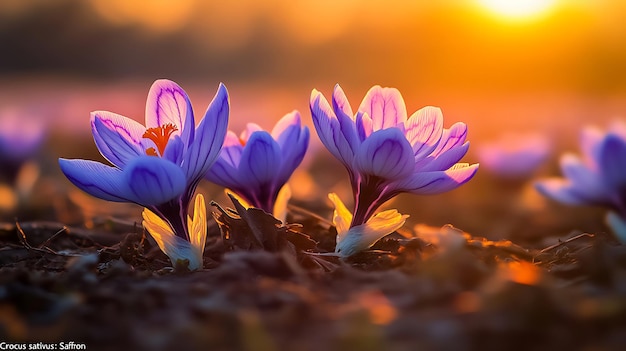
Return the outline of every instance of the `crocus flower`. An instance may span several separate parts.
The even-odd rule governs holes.
[[[477,170],[478,164],[457,163],[467,152],[470,144],[465,141],[468,127],[463,123],[456,123],[449,129],[444,129],[442,111],[435,107],[424,107],[408,117],[404,100],[397,89],[375,86],[369,89],[355,115],[342,89],[336,84],[332,98],[332,107],[320,92],[312,90],[310,106],[315,128],[323,144],[348,170],[353,191],[355,207],[349,228],[365,224],[383,203],[403,192],[418,194],[436,194],[454,189],[471,179]]]
[[[536,183],[537,190],[546,196],[563,203],[573,205],[594,205],[606,207],[610,210],[606,219],[608,224],[622,242],[626,242],[626,124],[622,122],[617,122],[612,125],[607,133],[591,127],[585,128],[581,134],[581,140],[582,158],[570,153],[564,154],[560,160],[560,165],[565,178],[551,178]]]
[[[188,216],[187,225],[190,237],[188,241],[183,239],[174,233],[170,225],[160,217],[148,209],[144,209],[142,214],[143,218],[143,225],[155,240],[160,248],[170,259],[174,267],[178,266],[187,259],[188,262],[187,269],[194,270],[202,268],[203,264],[202,258],[206,240],[207,229],[206,210],[206,205],[202,194],[196,194],[193,217]]]
[[[226,134],[229,112],[229,103],[227,89],[221,83],[201,122],[196,127],[191,103],[185,91],[176,83],[166,80],[157,80],[149,91],[146,108],[145,127],[131,119],[110,112],[96,111],[91,114],[92,133],[99,151],[113,166],[94,161],[59,159],[60,167],[68,179],[82,190],[96,197],[111,201],[136,203],[146,208],[167,223],[175,235],[188,242],[191,238],[188,223],[188,207],[198,184],[218,156]]]
[[[295,169],[301,162],[307,150],[309,139],[309,132],[307,127],[301,126],[300,113],[293,111],[280,119],[269,134],[254,123],[249,123],[244,131],[238,136],[232,131],[228,131],[220,156],[205,177],[210,181],[227,188],[234,192],[246,205],[262,209],[267,212],[274,214],[276,218],[283,220],[286,214],[287,197],[291,194],[286,184]]]
[[[7,180],[11,182],[15,181],[22,166],[38,152],[44,140],[45,134],[45,123],[27,114],[27,111],[22,111],[16,108],[5,108],[0,113],[0,161],[1,173]]]
[[[504,135],[499,139],[489,143],[484,143],[478,147],[477,155],[481,165],[493,174],[502,178],[511,179],[525,179],[529,177],[541,166],[548,156],[550,152],[551,146],[547,137],[542,134],[535,133],[531,134],[510,134]]]

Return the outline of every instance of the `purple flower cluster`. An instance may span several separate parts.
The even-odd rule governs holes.
[[[607,222],[621,241],[626,242],[626,124],[617,122],[612,125],[606,133],[591,127],[585,128],[582,133],[580,142],[581,146],[582,158],[569,153],[562,156],[560,160],[561,171],[566,178],[552,178],[541,181],[536,184],[537,190],[546,196],[566,204],[575,205],[590,205],[607,207],[610,211],[607,217]]]
[[[332,97],[332,107],[321,93],[315,90],[311,94],[310,107],[315,127],[323,144],[347,169],[353,190],[355,206],[350,228],[367,222],[381,205],[398,194],[405,192],[422,195],[445,192],[456,188],[471,179],[479,168],[477,164],[458,163],[468,150],[469,144],[466,140],[467,128],[464,123],[457,123],[448,129],[443,128],[443,116],[441,110],[435,107],[424,107],[408,117],[404,100],[397,89],[374,86],[367,93],[355,115],[340,85],[336,85]]]
[[[296,110],[280,119],[269,134],[256,124],[250,122],[244,131],[238,136],[232,131],[228,132],[219,158],[206,176],[209,181],[227,188],[243,198],[249,205],[273,214],[284,213],[284,209],[275,208],[279,194],[294,171],[301,162],[306,152],[309,141],[309,132],[307,127],[302,127],[300,115]],[[285,205],[287,202],[278,202]]]
[[[533,134],[528,134],[508,134],[502,135],[500,139],[487,143],[478,146],[477,155],[482,168],[499,177],[504,179],[517,180],[529,179],[546,160],[550,153],[551,149],[551,145],[546,135],[537,133]]]
[[[284,116],[269,133],[252,123],[238,136],[227,129],[229,114],[229,100],[226,88],[220,85],[204,116],[196,127],[191,102],[184,90],[173,81],[159,80],[153,84],[148,95],[144,126],[131,119],[110,112],[98,111],[92,113],[91,122],[93,137],[100,152],[112,165],[93,161],[59,159],[60,168],[70,181],[89,194],[109,201],[132,202],[145,207],[143,225],[175,264],[185,259],[190,269],[201,268],[206,232],[206,208],[201,193],[196,196],[193,217],[188,210],[200,179],[204,178],[229,189],[248,204],[274,214],[285,212],[288,179],[305,156],[309,141],[309,129],[302,126],[299,113],[294,111]],[[310,102],[314,125],[323,143],[347,168],[354,192],[355,208],[353,216],[335,194],[329,195],[336,208],[334,221],[338,228],[337,252],[346,257],[368,247],[381,237],[401,227],[408,216],[391,210],[375,213],[382,204],[399,193],[434,194],[454,189],[472,178],[479,166],[458,162],[467,152],[469,144],[466,140],[467,129],[464,123],[456,123],[449,129],[443,128],[443,116],[438,108],[426,107],[408,117],[403,98],[396,89],[375,86],[369,91],[354,115],[341,87],[336,86],[331,106],[320,92],[313,91]]]

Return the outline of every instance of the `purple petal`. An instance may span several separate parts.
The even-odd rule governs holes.
[[[580,197],[573,189],[572,183],[561,178],[551,178],[535,183],[535,188],[543,195],[565,204],[576,205],[581,205],[590,204],[586,200]]]
[[[310,104],[310,108],[315,128],[320,139],[327,149],[339,160],[347,167],[351,166],[354,156],[354,152],[351,146],[342,133],[338,120],[325,97],[317,90],[313,90],[311,94]]]
[[[276,183],[282,186],[291,176],[294,171],[301,163],[307,151],[309,143],[309,131],[307,127],[303,127],[298,133],[297,140],[281,148],[282,160],[282,164],[276,178],[277,178]]]
[[[430,155],[437,156],[453,148],[464,144],[467,136],[467,128],[466,124],[461,122],[457,122],[448,129],[443,129],[442,135],[437,146]]]
[[[368,91],[359,108],[358,111],[366,113],[369,115],[373,123],[373,130],[375,131],[393,127],[400,123],[405,122],[407,118],[406,105],[399,91],[394,88],[383,88],[379,86],[374,86]]]
[[[373,130],[372,121],[368,114],[362,112],[358,112],[356,116],[356,125],[357,133],[361,142],[365,140],[371,134]]]
[[[0,111],[0,158],[11,163],[20,164],[24,161],[32,157],[39,151],[46,136],[47,124],[44,119],[35,117],[38,115],[36,111],[29,111],[29,108],[23,110],[10,107],[4,108]]]
[[[298,111],[294,110],[284,116],[278,121],[274,127],[271,132],[272,137],[282,146],[288,144],[294,140],[292,134],[298,134],[301,126],[301,117]]]
[[[221,157],[216,160],[216,161],[210,168],[206,174],[205,178],[209,181],[214,183],[223,187],[234,189],[246,188],[249,185],[244,184],[240,181],[239,172],[237,168],[239,164],[235,165],[232,165],[225,159]]]
[[[406,134],[406,138],[412,146],[416,162],[430,155],[437,147],[442,138],[443,128],[443,114],[439,108],[428,106],[417,111],[409,118],[405,124]]]
[[[179,196],[185,191],[187,184],[185,175],[180,167],[169,161],[159,157],[151,156],[145,156],[137,158],[130,163],[127,168],[123,170],[124,178],[126,182],[128,191],[128,199],[145,207],[150,206],[159,205],[171,200]]]
[[[295,151],[293,149],[298,147],[297,143],[301,137],[302,127],[301,129],[300,117],[299,113],[296,111],[284,116],[276,125],[273,129],[271,135],[273,139],[277,142],[281,149],[284,158]]]
[[[174,163],[174,164],[181,165],[183,160],[184,154],[184,148],[185,146],[182,140],[179,136],[174,136],[176,137],[171,138],[168,143],[164,151],[163,159],[164,158]]]
[[[129,201],[126,187],[121,170],[117,168],[108,166],[98,162],[78,159],[72,160],[60,158],[59,161],[60,168],[67,178],[76,186],[82,190],[95,197],[110,201],[121,202]]]
[[[591,195],[590,197],[604,196],[606,193],[606,189],[603,185],[598,173],[590,169],[576,156],[572,154],[566,154],[561,157],[560,162],[561,169],[565,177],[566,177],[571,181],[572,185],[579,189],[583,192]]]
[[[194,136],[193,134],[195,123],[191,104],[187,94],[179,85],[174,82],[169,80],[162,79],[154,82],[150,89],[147,100],[145,116],[146,120],[146,127],[151,128],[163,126],[170,123],[176,126],[179,129],[172,135],[180,135],[185,145],[189,145],[193,140]]]
[[[613,190],[616,196],[622,196],[626,195],[626,142],[616,135],[611,133],[609,133],[601,144],[600,149],[599,165],[605,182],[608,188]]]
[[[92,132],[96,145],[103,156],[115,166],[122,167],[131,160],[140,155],[144,155],[144,140],[142,136],[145,131],[145,127],[133,120],[126,117],[105,111],[96,111],[91,113],[91,120]]]
[[[604,135],[601,131],[596,128],[592,127],[586,127],[581,131],[580,141],[583,157],[586,163],[593,169],[598,170],[598,161],[600,157],[600,145],[604,137]]]
[[[240,162],[242,151],[243,153],[243,146],[240,140],[233,131],[228,131],[227,133],[218,159],[221,159],[233,167],[237,168]]]
[[[360,173],[372,175],[387,179],[400,179],[411,175],[414,168],[414,162],[412,149],[402,133],[396,128],[375,131],[363,142],[361,147],[357,153],[355,165]]]
[[[358,150],[361,144],[361,141],[358,136],[357,133],[355,122],[350,115],[345,114],[343,110],[336,110],[336,115],[339,122],[339,128],[341,133],[347,142],[353,154]]]
[[[204,176],[207,171],[219,155],[226,136],[229,114],[229,99],[226,87],[221,82],[218,88],[218,90],[207,110],[204,117],[196,129],[194,141],[185,156],[183,163],[183,168],[187,176],[188,182],[194,182]]]
[[[556,178],[537,183],[536,187],[541,193],[558,201],[569,204],[576,205],[585,204],[590,205],[594,204],[598,205],[611,204],[611,194],[596,171],[589,168],[577,157],[571,154],[562,155],[560,162],[562,170],[567,179],[560,179]]]
[[[273,181],[277,171],[281,163],[281,157],[280,148],[277,143],[273,140],[270,134],[264,131],[254,132],[250,138],[248,143],[244,149],[241,159],[239,169],[241,180],[246,179],[252,187],[266,186]]]
[[[465,164],[458,164],[445,171],[425,172],[415,173],[411,179],[398,185],[398,187],[404,191],[410,192],[414,194],[425,195],[436,194],[446,192],[455,189],[468,181],[474,176],[478,169],[478,164],[471,165]]]
[[[435,171],[439,171],[446,170],[450,168],[460,161],[466,154],[469,148],[470,143],[466,142],[465,144],[456,146],[441,153],[437,156],[430,156],[417,162],[415,166],[415,171],[424,172]]]
[[[263,131],[263,127],[262,129],[258,124],[254,123],[247,123],[246,127],[239,137],[242,142],[247,143],[248,140],[253,133],[259,131]]]
[[[349,102],[344,92],[340,86],[336,83],[333,93],[332,99],[333,109],[336,113],[341,112],[345,116],[347,116],[352,119],[353,113]]]

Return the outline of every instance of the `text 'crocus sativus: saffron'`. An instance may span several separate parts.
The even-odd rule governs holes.
[[[96,111],[91,114],[91,123],[94,140],[100,152],[113,166],[94,161],[59,159],[61,170],[71,182],[84,191],[96,197],[111,201],[136,203],[148,209],[171,227],[171,232],[185,241],[190,241],[188,218],[189,205],[198,183],[218,157],[227,130],[229,111],[228,93],[224,85],[220,84],[217,92],[200,123],[196,127],[191,103],[185,91],[177,84],[168,80],[157,80],[150,89],[146,103],[145,126],[129,118],[106,111]]]

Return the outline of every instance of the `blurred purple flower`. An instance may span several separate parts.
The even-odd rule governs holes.
[[[232,131],[228,131],[220,156],[210,169],[206,176],[208,180],[231,190],[244,200],[249,205],[273,214],[282,220],[285,213],[286,199],[281,199],[277,202],[279,194],[294,171],[301,162],[306,152],[309,141],[309,131],[307,127],[302,127],[300,115],[296,110],[280,118],[270,134],[257,125],[250,122],[239,137]]]
[[[13,183],[22,165],[36,154],[41,146],[44,140],[46,129],[46,125],[40,120],[28,115],[28,111],[22,111],[15,108],[7,108],[0,111],[0,164],[2,168],[2,173]]]
[[[549,141],[545,135],[539,134],[508,134],[493,142],[480,145],[477,150],[477,154],[481,166],[485,168],[493,174],[503,178],[512,179],[524,179],[530,177],[547,158],[551,150],[551,146]]]
[[[136,203],[146,208],[167,222],[174,234],[189,242],[188,208],[198,183],[218,156],[226,134],[229,114],[229,99],[225,86],[221,83],[201,122],[196,127],[191,103],[185,91],[177,84],[168,80],[157,80],[150,89],[146,105],[145,126],[129,118],[109,112],[97,111],[91,114],[92,133],[99,152],[114,166],[109,166],[96,161],[59,159],[61,169],[68,179],[79,188],[95,197],[111,201]]]
[[[607,207],[611,210],[607,217],[607,222],[621,241],[626,243],[626,124],[617,122],[612,125],[606,134],[597,129],[588,127],[583,130],[581,137],[582,158],[569,153],[562,156],[560,160],[561,170],[566,178],[551,178],[536,183],[536,187],[541,194],[563,203],[573,205],[595,205]]]
[[[440,108],[428,107],[420,109],[408,118],[404,100],[397,89],[375,86],[369,89],[355,115],[342,89],[336,84],[332,99],[332,107],[320,92],[313,89],[310,100],[310,108],[316,130],[323,144],[348,169],[356,207],[349,228],[365,224],[383,203],[403,192],[418,194],[434,194],[449,191],[463,184],[473,177],[478,168],[478,164],[457,163],[467,152],[470,143],[465,141],[468,127],[463,123],[456,123],[449,129],[443,129],[443,116]]]

